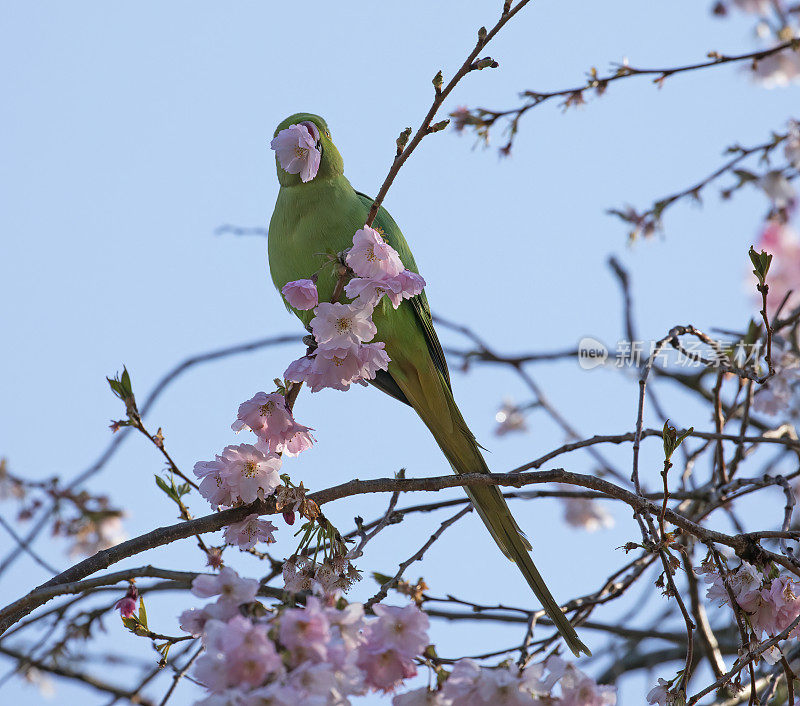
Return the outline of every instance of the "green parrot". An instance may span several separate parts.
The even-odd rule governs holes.
[[[354,233],[364,225],[373,199],[354,189],[344,174],[342,157],[333,143],[326,121],[314,114],[298,113],[287,118],[277,126],[275,136],[291,126],[306,123],[320,153],[317,174],[286,172],[276,154],[277,173],[280,187],[268,232],[268,253],[272,280],[279,291],[289,282],[316,276],[319,301],[330,301],[338,279],[336,268],[329,265],[331,253],[340,253],[351,246]],[[464,420],[454,399],[446,360],[433,325],[429,306],[424,292],[405,301],[395,310],[385,298],[377,305],[372,318],[378,332],[373,341],[382,342],[391,361],[387,371],[379,371],[372,384],[396,399],[411,406],[431,432],[456,474],[489,472],[479,446]],[[497,486],[465,488],[475,508],[502,552],[516,564],[572,652],[590,654],[555,601],[529,555],[531,546],[514,519]],[[373,224],[397,252],[404,266],[414,272],[418,272],[412,253],[400,229],[387,211],[381,207]],[[314,312],[291,309],[308,328]]]

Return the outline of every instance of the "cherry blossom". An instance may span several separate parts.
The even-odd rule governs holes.
[[[262,702],[245,702],[246,697],[240,689],[230,689],[219,693],[212,694],[202,700],[195,702],[195,706],[241,706],[245,703],[252,703],[256,706],[262,706]],[[277,705],[276,701],[276,706],[283,706],[283,704]],[[293,706],[287,703],[286,706]]]
[[[251,602],[255,599],[259,586],[259,582],[253,579],[246,579],[240,578],[237,572],[229,567],[223,567],[217,575],[200,574],[192,582],[191,592],[198,597],[207,598],[218,595],[223,599],[238,605]]]
[[[367,225],[355,232],[353,240],[353,245],[346,257],[347,265],[360,277],[374,279],[379,279],[397,276],[403,271],[404,267],[397,252],[385,241],[383,235],[377,230]]]
[[[792,227],[778,219],[770,219],[765,224],[758,241],[758,248],[765,250],[773,255],[767,279],[769,286],[768,309],[772,314],[788,294],[789,296],[784,309],[788,312],[800,305],[800,237]],[[752,276],[748,276],[748,287],[752,288]]]
[[[337,680],[335,671],[331,664],[323,663],[306,663],[301,664],[291,671],[287,680],[289,686],[294,688],[299,698],[298,703],[313,706],[326,706],[333,701],[335,703]]]
[[[774,578],[769,587],[760,591],[761,602],[754,616],[754,628],[771,636],[775,636],[787,629],[800,614],[800,599],[795,593],[795,582],[787,576]],[[789,636],[796,637],[800,632],[796,627]]]
[[[282,569],[282,574],[286,591],[293,593],[310,590],[313,573],[306,573],[305,568],[306,557],[302,557],[296,561],[289,560],[284,563]]]
[[[404,680],[416,676],[417,672],[415,664],[411,658],[395,650],[387,650],[376,652],[361,650],[359,654],[357,665],[364,671],[366,683],[374,689],[385,692],[392,691]]]
[[[261,687],[239,697],[239,701],[236,702],[236,706],[299,706],[300,702],[298,693],[295,689],[280,682],[274,682],[266,686]]]
[[[138,597],[138,590],[134,584],[130,584],[125,596],[115,604],[114,608],[119,610],[121,617],[129,617],[133,616],[136,610]]]
[[[765,15],[769,13],[771,6],[770,0],[733,0],[733,4],[739,9],[744,12],[756,14]]]
[[[320,166],[321,152],[317,146],[319,135],[317,128],[313,123],[307,121],[281,130],[271,142],[270,147],[276,152],[276,156],[283,170],[290,174],[300,174],[301,181],[305,183],[311,180],[316,176]]]
[[[204,651],[195,664],[193,676],[212,692],[200,703],[242,706],[299,706],[348,706],[350,696],[364,695],[369,691],[390,692],[417,673],[415,662],[428,644],[428,618],[413,604],[406,606],[373,606],[377,617],[366,619],[362,604],[343,605],[330,599],[326,606],[315,596],[308,596],[305,606],[294,608],[279,604],[274,612],[258,618],[247,617],[237,609],[240,602],[251,603],[259,582],[241,579],[232,569],[225,568],[218,576],[200,576],[193,583],[192,592],[202,597],[219,596],[216,604],[185,612],[181,617],[181,628],[202,639]],[[487,670],[480,686],[485,696],[498,706],[518,703],[505,697],[514,689],[530,703],[534,693],[546,696],[558,676],[553,669],[543,680],[543,669],[527,668],[523,674],[514,666],[507,670]],[[401,706],[453,706],[469,702],[454,700],[445,691],[429,692],[425,689],[417,689],[394,699]],[[214,617],[211,609],[220,604],[235,611],[222,617]],[[450,688],[457,687],[459,665],[456,665]],[[532,690],[533,683],[540,685],[549,680],[547,689]]]
[[[422,652],[428,644],[427,631],[429,627],[428,616],[412,603],[404,607],[376,604],[373,609],[378,620],[371,622],[366,632],[367,644],[367,649],[395,649],[401,653],[413,656]]]
[[[331,388],[343,391],[348,390],[351,383],[357,378],[361,363],[355,347],[349,347],[334,349],[318,349],[314,356],[301,358],[290,364],[284,373],[284,378],[289,381],[307,383],[312,393],[317,392],[325,388]]]
[[[266,626],[253,623],[242,615],[238,615],[225,622],[213,620],[207,624],[204,639],[205,653],[196,661],[195,676],[210,688],[216,691],[229,687],[244,685],[251,687],[260,686],[267,675],[280,673],[283,669],[282,661],[268,635]]]
[[[754,398],[753,405],[754,410],[771,416],[784,415],[788,417],[800,415],[800,395],[797,390],[800,385],[800,359],[787,344],[778,344],[773,346],[773,360],[776,374],[765,383],[757,392]]]
[[[423,290],[426,283],[421,276],[409,270],[404,270],[395,276],[377,279],[369,278],[352,278],[345,287],[345,294],[349,297],[356,300],[354,304],[367,308],[374,308],[385,295],[390,300],[394,309],[398,308],[403,300],[419,295]]]
[[[790,120],[784,148],[784,154],[788,162],[796,169],[800,170],[800,121]]]
[[[785,208],[793,203],[796,199],[796,193],[791,183],[783,173],[779,170],[771,170],[762,176],[759,180],[759,184],[765,193],[777,208]]]
[[[214,506],[231,506],[240,502],[249,503],[259,498],[263,499],[272,493],[280,484],[279,472],[281,465],[281,458],[278,454],[269,452],[265,453],[251,445],[243,444],[227,446],[215,461],[195,463],[194,474],[202,479],[199,488],[200,493]]]
[[[592,678],[575,667],[556,656],[551,656],[545,661],[528,665],[522,672],[515,664],[489,668],[482,667],[472,659],[466,658],[458,660],[444,686],[441,702],[431,702],[461,706],[532,706],[545,703],[563,706],[613,706],[616,702],[616,692],[614,687],[598,685]],[[560,696],[552,691],[560,684]]]
[[[472,116],[468,107],[462,105],[457,107],[456,109],[449,114],[452,120],[452,125],[456,132],[461,133],[467,125],[472,124],[470,120]]]
[[[422,276],[408,269],[405,269],[399,273],[395,279],[400,282],[403,298],[410,298],[421,294],[427,283]]]
[[[668,691],[671,683],[661,678],[658,678],[657,685],[650,690],[646,696],[647,704],[658,704],[658,706],[667,706],[669,702],[669,695]]]
[[[254,446],[246,444],[226,446],[221,456],[222,461],[225,465],[224,476],[230,488],[233,499],[245,503],[250,503],[258,499],[263,499],[272,494],[281,483],[279,473],[281,465],[281,457],[275,453],[264,454]]]
[[[257,514],[253,513],[240,522],[232,524],[226,527],[224,533],[225,542],[230,545],[237,545],[240,549],[245,550],[252,548],[259,542],[274,543],[275,541],[273,534],[277,529],[270,521],[260,520]]]
[[[353,304],[368,309],[372,309],[379,303],[383,296],[387,296],[396,310],[402,301],[402,284],[398,276],[384,279],[360,278],[356,277],[351,279],[345,287],[345,294],[350,298],[355,300]]]
[[[359,379],[374,379],[378,370],[387,370],[390,359],[385,350],[385,344],[382,342],[374,342],[376,343],[362,344],[358,350],[358,356],[361,366],[359,370]]]
[[[505,669],[482,670],[482,676],[477,686],[477,693],[484,703],[500,706],[530,706],[533,702],[532,696],[524,687],[518,667],[514,664]]]
[[[362,633],[364,627],[365,619],[363,606],[359,603],[351,603],[342,609],[329,607],[325,609],[325,615],[327,616],[333,638],[340,641],[347,650],[352,650],[364,641]]]
[[[96,521],[87,522],[76,532],[75,541],[69,551],[70,556],[83,555],[90,556],[98,552],[114,546],[126,540],[127,535],[123,528],[121,516],[117,514],[110,514]]]
[[[495,419],[498,424],[494,431],[495,435],[502,436],[510,432],[524,432],[528,429],[524,412],[510,400],[505,400],[503,404],[495,415]]]
[[[349,346],[338,348],[319,348],[313,356],[299,359],[290,364],[284,374],[285,379],[294,382],[306,382],[312,393],[325,388],[330,388],[346,391],[352,383],[374,378],[378,370],[387,370],[390,360],[385,351],[385,344],[379,342],[357,346]]]
[[[327,644],[330,638],[330,632],[328,618],[318,599],[312,596],[308,598],[306,605],[303,609],[285,609],[280,617],[279,636],[281,642],[293,655],[298,661],[307,660],[319,661],[324,660],[327,654]]]
[[[468,658],[464,658],[457,661],[445,684],[443,695],[454,703],[467,705],[478,703],[477,688],[482,671],[477,662]]]
[[[452,700],[445,697],[444,692],[440,691],[431,691],[427,687],[423,687],[401,694],[395,695],[392,700],[392,706],[456,706]]]
[[[593,532],[599,529],[614,526],[614,519],[601,504],[591,498],[562,498],[564,505],[564,519],[571,526]]]
[[[199,486],[199,493],[213,506],[230,506],[234,504],[232,489],[227,479],[226,471],[227,467],[219,455],[214,461],[201,461],[196,463],[193,470],[195,476],[201,479]]]
[[[542,662],[534,663],[529,664],[524,670],[522,676],[522,682],[525,688],[536,696],[545,697],[550,693],[555,685],[565,672],[569,664],[557,656],[553,655]]]
[[[767,88],[781,88],[800,81],[800,56],[789,47],[785,50],[769,55],[758,61],[753,69],[753,75],[760,84]]]
[[[289,305],[299,310],[309,310],[314,308],[318,303],[318,293],[315,283],[309,279],[303,279],[292,281],[283,286],[281,291]]]
[[[265,453],[272,452],[295,456],[314,445],[314,438],[310,433],[313,429],[297,423],[282,394],[259,392],[252,398],[242,403],[239,407],[236,420],[232,425],[232,429],[237,432],[247,427],[255,433],[261,443],[255,446]]]
[[[321,347],[330,349],[347,347],[371,340],[378,330],[371,319],[371,310],[347,304],[325,302],[319,305],[315,311],[316,315],[310,324],[312,331],[317,342]]]
[[[758,595],[762,585],[763,575],[753,566],[745,561],[736,570],[728,573],[727,580],[734,597],[739,605],[746,610],[753,610],[758,601]],[[699,574],[705,574],[704,580],[709,586],[707,593],[707,598],[712,601],[718,601],[718,605],[730,605],[730,597],[721,575],[713,564],[702,566],[695,571]]]
[[[194,609],[188,609],[182,612],[179,617],[179,626],[181,630],[195,636],[200,636],[203,632],[206,624],[211,617],[204,609]]]
[[[728,583],[738,605],[749,614],[751,624],[757,634],[765,633],[769,636],[774,637],[789,627],[800,614],[800,598],[795,592],[795,580],[781,575],[770,580],[768,584],[763,574],[744,561],[737,570],[728,573]],[[706,574],[705,581],[711,584],[707,595],[709,599],[720,601],[719,605],[729,604],[730,600],[719,572],[711,566],[704,566],[697,572]],[[792,636],[800,635],[800,630],[794,629]]]
[[[593,679],[578,669],[574,665],[570,664],[559,681],[562,697],[560,702],[561,706],[613,706],[617,703],[615,687],[598,685]]]

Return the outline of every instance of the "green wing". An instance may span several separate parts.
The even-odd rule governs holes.
[[[408,300],[424,335],[430,353],[436,367],[444,378],[449,388],[451,387],[449,372],[443,350],[433,325],[431,311],[424,290],[421,294]],[[388,212],[382,206],[378,212],[374,225],[380,227],[386,237],[387,241],[398,253],[403,264],[409,269],[419,274],[413,255],[399,227]],[[377,387],[388,394],[408,404],[408,400],[388,373],[384,373],[376,378],[375,383]],[[374,200],[360,192],[355,191],[368,210]],[[391,389],[384,389],[385,377],[391,381],[388,385]]]

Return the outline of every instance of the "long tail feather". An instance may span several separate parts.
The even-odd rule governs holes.
[[[428,427],[456,473],[490,472],[478,444],[463,419],[449,389],[438,371],[433,372],[440,384],[424,384],[417,369],[407,370],[408,375],[397,369],[393,375],[412,406]],[[476,510],[504,555],[516,564],[571,651],[578,657],[581,652],[591,655],[589,649],[585,646],[551,594],[530,556],[531,545],[515,521],[499,488],[495,486],[465,488]]]
[[[544,609],[571,651],[578,657],[582,651],[590,656],[590,650],[585,646],[553,597],[528,552],[532,547],[519,529],[498,487],[487,486],[470,488],[468,493],[476,509],[498,545],[507,557],[515,562]]]

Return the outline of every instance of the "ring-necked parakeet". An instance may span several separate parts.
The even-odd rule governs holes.
[[[326,122],[317,115],[302,113],[289,116],[276,128],[275,137],[292,126],[307,125],[302,141],[282,161],[275,156],[280,189],[269,227],[268,249],[271,274],[275,286],[280,290],[289,282],[315,277],[320,302],[331,300],[338,278],[336,267],[324,266],[330,259],[329,253],[342,252],[352,245],[354,233],[363,226],[373,200],[354,189],[343,173],[343,160],[332,141]],[[454,400],[445,356],[433,326],[428,303],[424,292],[402,302],[396,310],[386,304],[376,307],[372,317],[377,330],[375,341],[385,343],[385,350],[391,360],[387,371],[379,370],[372,383],[381,390],[412,407],[429,429],[456,473],[484,473],[489,471],[476,440],[465,422]],[[475,508],[503,553],[516,564],[569,647],[577,655],[589,652],[555,601],[529,555],[531,546],[516,523],[499,489],[495,486],[465,488]],[[418,272],[413,256],[400,229],[386,210],[381,207],[373,225],[396,251],[407,270]],[[313,316],[312,311],[293,310],[307,328]]]

